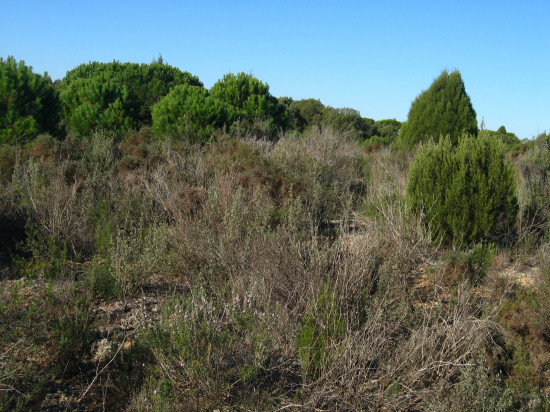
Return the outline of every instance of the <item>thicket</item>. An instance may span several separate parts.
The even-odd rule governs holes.
[[[234,108],[237,119],[245,122],[251,124],[257,119],[264,120],[269,120],[281,125],[286,114],[279,105],[278,100],[270,94],[268,85],[250,75],[241,72],[236,75],[231,73],[224,75],[224,77],[213,85],[210,91],[212,96],[224,102],[228,105]]]
[[[329,127],[341,133],[352,133],[372,149],[391,144],[398,134],[401,124],[395,120],[386,120],[379,122],[363,117],[355,109],[326,107],[319,100],[309,99],[295,101],[290,98],[276,98],[270,94],[268,85],[250,75],[243,73],[225,75],[208,91],[196,76],[166,64],[160,59],[148,64],[122,63],[115,61],[111,63],[89,62],[70,70],[62,80],[52,84],[47,74],[43,80],[21,61],[19,68],[11,56],[3,66],[5,116],[4,134],[10,142],[26,143],[45,131],[55,137],[63,138],[67,132],[84,138],[98,131],[121,135],[130,131],[152,126],[159,137],[168,134],[204,142],[212,138],[213,131],[224,128],[234,135],[263,136],[275,141],[279,133],[288,130],[303,132],[313,127]],[[176,86],[182,86],[165,102],[160,104]],[[152,107],[161,104],[157,110],[157,121],[153,120]],[[19,84],[13,79],[19,69]],[[177,125],[167,126],[174,121]]]

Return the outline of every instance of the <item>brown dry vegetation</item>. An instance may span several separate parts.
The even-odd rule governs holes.
[[[450,250],[433,243],[421,217],[410,213],[405,204],[405,189],[412,156],[384,148],[366,153],[352,137],[316,128],[302,135],[286,134],[276,142],[220,137],[214,144],[199,146],[150,141],[146,130],[128,136],[120,142],[97,133],[87,141],[41,139],[26,149],[0,152],[0,212],[2,288],[0,302],[0,408],[8,410],[103,410],[159,411],[180,410],[449,410],[547,410],[550,385],[549,273],[548,248],[543,232],[547,214],[528,194],[545,189],[530,151],[516,159],[522,201],[517,244],[507,249]],[[527,287],[505,273],[533,273]]]

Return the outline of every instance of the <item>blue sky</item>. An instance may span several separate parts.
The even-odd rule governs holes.
[[[356,108],[363,116],[376,119],[395,118],[405,122],[411,101],[445,69],[460,70],[480,123],[483,117],[487,128],[495,130],[502,125],[523,139],[550,130],[550,1],[482,1],[426,1],[422,0],[342,1],[215,1],[207,0],[185,1],[98,0],[94,1],[42,1],[3,0],[0,16],[0,57],[11,55],[31,66],[38,73],[48,72],[53,79],[62,78],[68,70],[88,61],[113,61],[147,63],[161,54],[167,63],[198,76],[208,88],[228,72],[247,72],[269,84],[272,95],[319,99],[327,106]]]

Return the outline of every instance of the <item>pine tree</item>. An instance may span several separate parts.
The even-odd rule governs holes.
[[[178,85],[185,84],[203,87],[203,85],[197,77],[157,60],[150,64],[122,63],[115,61],[111,63],[92,62],[87,64],[83,64],[68,72],[59,87],[64,103],[63,111],[66,124],[74,128],[75,124],[81,124],[76,130],[79,135],[88,134],[93,128],[104,128],[111,127],[118,131],[130,127],[139,128],[143,126],[152,124],[151,108],[170,92],[172,88]],[[88,91],[78,91],[82,87],[88,88],[92,84],[100,84],[94,88],[108,95],[102,96],[95,94],[93,100],[94,107],[89,106],[90,101],[87,97]],[[103,119],[96,122],[92,121],[93,116],[103,115]],[[112,93],[118,93],[117,98],[112,99]],[[101,83],[108,81],[108,85],[101,86]],[[74,96],[82,96],[75,100]],[[115,103],[118,97],[119,102]],[[112,105],[117,107],[108,107]]]
[[[288,113],[283,105],[280,105],[277,99],[270,94],[268,85],[250,75],[244,73],[240,73],[236,75],[230,73],[225,75],[222,79],[215,83],[210,90],[210,95],[232,107],[235,116],[235,120],[239,120],[246,127],[252,127],[255,121],[259,120],[268,122],[271,127],[279,127],[284,128],[288,120]]]
[[[410,109],[407,122],[402,125],[397,144],[402,149],[411,148],[417,143],[431,139],[437,140],[442,136],[450,136],[453,145],[457,144],[457,140],[463,133],[477,135],[478,131],[476,113],[466,92],[460,73],[456,70],[450,73],[445,70],[432,84],[429,89],[421,93],[413,102]]]
[[[112,132],[121,132],[135,125],[132,114],[132,103],[129,98],[129,90],[124,86],[119,86],[110,73],[104,73],[90,78],[78,78],[71,82],[68,87],[63,89],[61,95],[65,125],[80,136],[84,137],[97,129]]]
[[[166,135],[190,141],[203,142],[210,138],[213,131],[224,126],[232,117],[232,108],[223,102],[209,95],[208,91],[201,87],[186,85],[178,85],[171,92],[152,108],[153,128],[154,133],[160,137]]]
[[[46,74],[42,76],[32,72],[32,67],[28,66],[21,60],[18,64],[13,57],[8,57],[5,61],[0,57],[0,143],[24,143],[34,138],[39,133],[47,132],[57,135],[59,119],[59,97],[52,84],[50,77]]]

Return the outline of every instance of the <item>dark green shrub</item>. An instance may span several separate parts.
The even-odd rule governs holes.
[[[70,277],[72,271],[68,264],[68,254],[67,245],[64,241],[56,242],[50,237],[41,236],[41,233],[28,224],[27,227],[27,240],[19,246],[24,255],[31,255],[26,259],[20,256],[14,257],[15,261],[20,277],[24,277],[30,279],[36,279],[49,280],[62,279]]]
[[[395,119],[385,119],[383,120],[375,121],[374,124],[376,136],[378,136],[384,139],[387,139],[390,143],[394,141],[398,136],[403,123],[398,121]]]
[[[505,150],[501,141],[486,135],[476,138],[465,134],[458,142],[458,146],[454,149],[450,138],[441,139],[439,143],[428,145],[420,149],[411,167],[407,189],[407,202],[412,209],[424,213],[426,223],[432,231],[434,240],[458,246],[465,246],[482,241],[493,241],[502,242],[506,240],[514,224],[518,208],[515,192],[514,170],[505,158]]]
[[[486,276],[489,269],[490,268],[494,253],[494,247],[489,244],[477,244],[469,254],[467,260],[470,282],[475,285],[481,283]]]
[[[421,93],[413,102],[410,109],[407,122],[402,125],[397,142],[397,146],[404,149],[413,147],[417,143],[449,135],[452,142],[456,144],[459,137],[464,133],[476,135],[478,131],[476,115],[469,97],[466,92],[460,73],[456,70],[451,73],[445,70],[432,84],[429,89]]]
[[[323,116],[323,124],[331,128],[338,133],[350,133],[355,136],[360,140],[364,140],[372,137],[375,133],[374,120],[361,117],[360,113],[357,110],[349,108],[340,108],[326,107]]]
[[[292,114],[294,115],[296,123],[296,129],[301,132],[305,131],[308,128],[315,125],[321,125],[325,108],[325,107],[320,100],[312,99],[304,99],[292,102],[291,106]]]
[[[505,127],[501,126],[497,131],[488,130],[486,129],[480,130],[479,134],[484,133],[491,135],[494,139],[495,138],[501,139],[505,146],[507,150],[512,152],[516,152],[520,151],[522,147],[522,143],[520,139],[513,133],[507,132]]]

